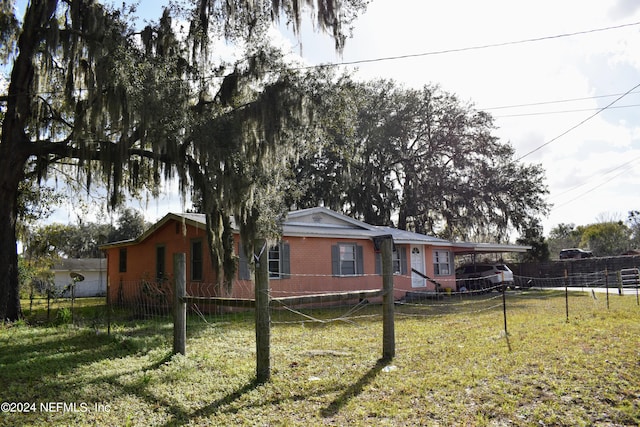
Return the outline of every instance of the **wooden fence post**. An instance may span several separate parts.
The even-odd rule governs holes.
[[[174,278],[175,282],[174,293],[174,308],[173,312],[174,328],[173,354],[186,354],[186,303],[184,299],[186,292],[186,253],[175,253],[173,258]]]
[[[266,240],[262,239],[258,239],[254,241],[255,281],[255,318],[256,340],[256,382],[261,383],[269,381],[270,377],[270,307],[268,257],[268,249]]]
[[[107,335],[111,336],[110,335],[111,329],[111,320],[112,312],[110,290],[110,285],[111,281],[109,277],[107,277],[106,280],[106,290],[107,294],[106,295],[107,317]]]
[[[609,287],[608,274],[608,270],[605,266],[605,279],[606,295],[606,299],[607,309],[610,309],[609,298]]]
[[[506,290],[507,286],[504,283],[504,271],[503,273],[502,271],[501,276],[502,299],[503,307],[504,330],[506,336],[508,337],[508,331],[507,326],[508,328],[507,319],[506,298]]]
[[[568,274],[566,268],[564,272],[565,292],[565,299],[566,319],[567,324],[569,321],[569,311],[568,292]]]
[[[385,236],[381,243],[382,271],[383,291],[384,289],[383,302],[383,354],[382,359],[389,362],[395,355],[395,342],[394,319],[394,294],[393,271],[393,240],[391,236]]]

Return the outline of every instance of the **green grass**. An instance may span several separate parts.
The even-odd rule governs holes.
[[[501,300],[494,295],[464,299],[453,298],[422,304],[396,307],[396,356],[390,363],[380,363],[382,329],[379,306],[369,306],[346,321],[303,323],[303,318],[275,312],[271,340],[272,380],[265,384],[255,384],[255,336],[252,319],[243,315],[205,320],[195,317],[188,321],[187,356],[171,356],[171,322],[150,321],[113,326],[111,337],[92,329],[69,326],[30,326],[22,324],[0,327],[0,402],[36,403],[36,413],[0,413],[0,425],[103,425],[162,426],[185,425],[523,425],[609,426],[640,425],[640,310],[634,297],[611,296],[609,310],[603,296],[571,295],[567,322],[563,293],[511,293],[507,299],[508,336],[504,331]],[[39,406],[47,402],[76,403],[76,411],[45,412]],[[328,319],[340,316],[346,309],[307,311],[310,316]]]

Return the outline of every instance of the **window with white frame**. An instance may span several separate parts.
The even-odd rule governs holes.
[[[395,274],[402,274],[401,261],[401,257],[400,250],[398,250],[394,245],[392,258],[393,272]],[[405,262],[406,264],[406,259]]]
[[[340,275],[356,275],[356,248],[354,244],[339,244],[340,256]]]
[[[332,246],[332,272],[334,276],[348,276],[361,275],[364,273],[363,254],[363,247],[355,243],[339,243]]]
[[[275,245],[270,248],[268,254],[268,269],[270,278],[280,278],[281,272],[281,266],[280,245]]]
[[[403,246],[398,246],[394,245],[392,255],[392,259],[393,273],[397,275],[403,275],[407,274],[407,248]],[[380,252],[375,254],[375,270],[376,274],[382,274],[382,257]]]
[[[433,252],[434,270],[434,274],[439,276],[451,274],[451,257],[449,251],[439,250],[434,250]]]

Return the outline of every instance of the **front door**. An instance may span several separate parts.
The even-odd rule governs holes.
[[[423,246],[411,246],[411,268],[424,274],[425,272],[425,266],[423,250]],[[412,271],[412,287],[416,288],[419,287],[425,287],[426,285],[425,279],[421,276]]]

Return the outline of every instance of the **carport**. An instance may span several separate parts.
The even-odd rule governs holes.
[[[492,254],[495,256],[493,260],[498,261],[502,259],[496,258],[498,254],[511,253],[525,253],[532,248],[531,246],[523,245],[504,244],[486,243],[479,243],[466,242],[462,243],[456,243],[453,248],[454,256],[459,257],[469,256],[470,262],[476,263],[478,255],[487,255]]]
[[[505,281],[505,276],[497,283],[491,274],[492,279],[487,278],[486,273],[480,273],[491,268],[488,264],[506,264],[503,259],[504,253],[526,253],[532,246],[506,244],[484,243],[470,243],[458,244],[453,248],[454,256],[454,264],[456,273],[459,268],[465,266],[462,282],[458,282],[462,278],[457,274],[456,275],[456,287],[463,285],[466,289],[483,291],[486,289],[491,289],[500,283],[504,286],[514,286],[511,280]],[[507,271],[506,267],[498,266],[494,266],[493,271],[503,270]],[[480,256],[486,256],[481,260]],[[481,264],[477,267],[476,271],[476,264]]]

